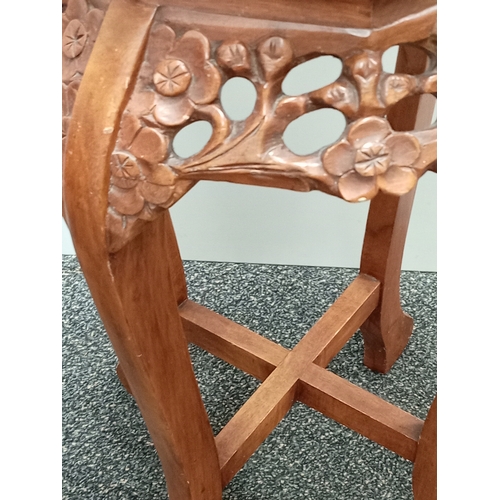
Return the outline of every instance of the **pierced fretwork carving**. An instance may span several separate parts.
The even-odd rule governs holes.
[[[199,180],[216,180],[278,187],[302,191],[320,190],[352,202],[370,200],[379,190],[399,196],[411,190],[419,178],[436,161],[436,129],[403,132],[393,131],[385,116],[392,106],[410,95],[437,92],[435,31],[429,31],[423,40],[398,40],[411,43],[428,52],[430,64],[427,71],[419,75],[385,73],[382,68],[382,55],[388,42],[379,32],[353,42],[351,50],[344,44],[336,55],[343,61],[343,71],[336,81],[318,90],[292,97],[283,94],[281,87],[284,78],[294,66],[319,54],[313,44],[308,55],[301,46],[298,56],[290,39],[272,33],[249,42],[249,37],[210,40],[201,29],[180,29],[169,25],[161,13],[154,21],[133,93],[123,114],[115,150],[110,159],[108,230],[110,250],[114,252],[139,231],[142,225],[173,204]],[[78,86],[109,0],[70,0],[63,17],[63,139]],[[307,112],[330,107],[340,110],[347,119],[347,127],[337,142],[311,155],[301,156],[292,153],[283,143],[283,134],[289,123]],[[246,77],[256,88],[257,98],[254,110],[245,121],[232,121],[224,112],[219,97],[222,84],[233,76]],[[173,138],[186,124],[203,119],[212,124],[212,137],[200,152],[189,158],[179,158],[172,148]]]

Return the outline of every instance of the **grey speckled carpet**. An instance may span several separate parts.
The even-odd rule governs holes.
[[[75,256],[63,256],[63,500],[130,499],[152,500],[168,498],[159,460],[135,402],[122,387],[115,374],[116,359],[91,298]],[[411,480],[413,464],[302,404],[296,404],[289,413],[226,488],[223,495],[223,500],[278,499],[350,500],[363,499],[412,499]],[[356,276],[356,270],[351,269],[199,262],[187,261],[185,265],[190,297],[216,311],[291,349]],[[404,310],[415,319],[414,333],[406,349],[389,374],[376,374],[363,366],[362,334],[356,333],[330,365],[329,369],[381,397],[424,419],[436,391],[436,273],[402,272],[402,301]],[[259,385],[255,379],[193,346],[191,352],[195,370],[214,431],[218,432]]]

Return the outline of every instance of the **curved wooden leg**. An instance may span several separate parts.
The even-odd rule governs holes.
[[[421,435],[418,446],[413,472],[413,491],[415,500],[437,500],[437,396],[433,402],[428,413]]]
[[[121,383],[128,393],[132,395],[132,392],[122,368],[121,363],[120,365],[119,361],[116,367],[116,372],[119,379]]]
[[[413,320],[402,311],[400,303],[400,273],[404,246],[415,190],[399,198],[381,193],[371,202],[364,242],[361,261],[360,272],[373,276],[382,283],[379,305],[362,326],[365,353],[364,358],[365,365],[374,370],[385,373],[390,369],[406,346],[413,329]]]
[[[400,274],[405,241],[416,189],[398,198],[380,192],[371,202],[362,253],[360,272],[373,276],[381,282],[380,304],[361,328],[365,344],[364,363],[371,369],[384,373],[390,369],[404,349],[412,332],[413,320],[402,311],[400,304]],[[431,102],[421,96],[414,95],[399,102],[387,114],[393,130],[403,131],[427,127],[431,122],[434,106]],[[410,46],[400,46],[396,71],[411,74],[423,73],[427,65],[427,58],[424,52]]]
[[[118,338],[110,331],[110,337],[120,360],[119,374],[136,399],[161,460],[167,481],[169,496],[172,500],[220,500],[222,493],[222,487],[219,463],[213,435],[194,374],[178,309],[178,303],[185,299],[185,289],[179,276],[172,276],[177,248],[167,212],[126,246],[123,250],[111,256],[111,269],[127,327],[126,331],[119,332]]]
[[[145,226],[144,230],[117,253],[109,254],[106,230],[110,168],[110,152],[115,144],[122,112],[131,93],[156,9],[156,5],[126,0],[113,0],[104,19],[76,97],[66,144],[63,181],[63,192],[66,217],[77,255],[94,301],[120,363],[122,374],[135,398],[164,468],[170,500],[221,500],[222,484],[218,456],[213,435],[194,374],[177,304],[185,298],[182,276],[171,262],[179,257],[171,232],[167,212]],[[116,33],[127,33],[116,48]]]
[[[172,286],[175,299],[179,305],[187,299],[187,287],[182,260],[178,249],[177,240],[170,215],[167,211],[164,216],[165,232],[165,244],[168,246],[165,249],[164,256],[172,281]],[[116,369],[117,375],[120,381],[129,394],[133,394],[122,367],[118,362]]]

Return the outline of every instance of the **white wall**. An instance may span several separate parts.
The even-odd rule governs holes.
[[[345,267],[358,267],[366,217],[369,203],[351,204],[320,192],[300,193],[282,190],[213,182],[201,182],[171,209],[172,215],[183,259],[193,260],[269,263]],[[411,219],[403,262],[403,270],[436,271],[436,175],[428,173],[420,180]],[[63,254],[73,254],[74,250],[67,229],[63,222]]]
[[[170,210],[172,215],[183,259],[191,260],[225,261],[346,267],[358,267],[364,230],[369,203],[351,204],[320,192],[300,193],[284,190],[215,182],[200,182]],[[403,262],[403,270],[436,271],[436,175],[428,172],[419,182]],[[321,110],[303,119],[299,126],[293,125],[284,134],[285,143],[298,154],[305,154],[333,142],[342,133],[345,121],[331,110]],[[329,74],[334,80],[339,72],[339,64],[325,57],[321,62],[311,62],[304,71],[293,74],[285,81],[284,90],[288,93],[309,91],[307,86],[320,81],[319,86],[324,86]],[[226,112],[238,114],[247,102],[243,88],[233,85],[230,96],[226,91]],[[177,143],[180,148],[196,150],[201,145],[203,129],[201,134],[184,138],[184,144]],[[391,49],[384,55],[384,70],[393,72],[397,50]],[[63,254],[74,253],[69,233],[63,222]]]

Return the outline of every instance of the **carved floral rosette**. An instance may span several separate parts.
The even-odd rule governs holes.
[[[283,94],[281,85],[288,72],[295,66],[318,55],[296,57],[291,40],[274,35],[252,45],[236,40],[209,40],[201,31],[193,29],[177,33],[159,16],[152,25],[143,62],[131,97],[122,116],[116,147],[110,159],[111,174],[107,223],[110,251],[116,251],[163,210],[171,206],[199,180],[219,180],[307,191],[317,189],[352,202],[372,199],[380,191],[399,196],[409,192],[423,173],[435,164],[437,127],[419,131],[394,131],[386,117],[389,110],[401,100],[413,95],[437,92],[436,53],[435,32],[427,39],[412,43],[427,53],[430,62],[427,71],[418,75],[384,73],[382,66],[382,54],[388,47],[365,49],[356,48],[341,57],[344,69],[336,81],[318,90],[292,97]],[[69,113],[79,80],[97,33],[107,0],[70,0],[63,29],[67,45],[63,47],[66,69],[63,75],[63,88]],[[303,114],[320,108],[334,108],[343,113],[347,122],[345,133],[334,143],[307,157],[296,155],[285,146],[282,135],[288,125]],[[245,121],[233,121],[225,113],[220,100],[221,86],[234,75],[246,78],[255,86],[257,93],[255,108]],[[199,120],[207,120],[213,127],[212,137],[200,152],[189,158],[179,158],[172,146],[174,137],[185,125]]]
[[[62,29],[62,136],[63,160],[65,148],[66,136],[77,91],[96,39],[106,10],[111,0],[70,0],[66,2],[63,0]]]

